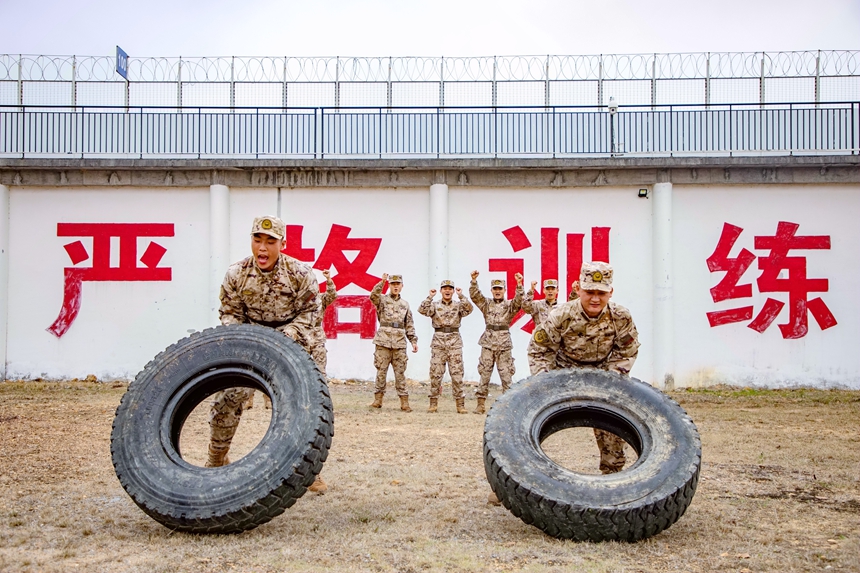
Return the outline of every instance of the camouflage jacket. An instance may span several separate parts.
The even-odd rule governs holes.
[[[522,309],[527,313],[531,315],[534,323],[535,328],[539,328],[546,319],[550,312],[558,306],[558,300],[554,301],[551,306],[546,299],[538,300],[534,300],[535,291],[529,290],[524,296],[522,304]],[[536,345],[533,340],[529,340],[528,353],[544,351],[543,347]]]
[[[326,282],[326,291],[323,293],[318,293],[316,297],[317,309],[314,319],[314,325],[311,343],[313,345],[325,344],[326,338],[322,324],[326,309],[337,298],[337,294],[335,286],[332,280],[328,279]]]
[[[532,339],[535,343],[555,352],[556,364],[558,368],[591,367],[628,374],[637,358],[639,345],[638,334],[630,312],[624,307],[610,301],[602,313],[596,318],[591,318],[586,315],[579,300],[558,305],[549,315],[542,325],[533,332]]]
[[[311,340],[317,306],[315,301],[320,288],[310,267],[282,253],[272,271],[264,272],[258,267],[253,257],[248,257],[230,266],[221,287],[219,316],[222,324],[256,323],[275,328],[294,338],[306,348]]]
[[[432,318],[432,325],[434,329],[447,328],[454,328],[459,329],[462,318],[470,314],[473,310],[473,305],[464,297],[447,303],[441,300],[435,302],[432,295],[426,298],[419,306],[418,313]],[[463,345],[459,332],[447,332],[435,331],[431,343],[431,348],[462,349]]]
[[[399,295],[396,298],[390,294],[381,294],[386,281],[381,281],[371,290],[370,299],[376,308],[379,322],[379,327],[373,340],[374,345],[395,349],[405,349],[408,341],[416,345],[418,340],[415,332],[412,314],[408,302]]]
[[[487,327],[479,340],[479,346],[496,351],[510,350],[513,348],[510,333],[508,329],[511,321],[521,307],[523,295],[523,287],[518,285],[514,299],[496,302],[492,299],[486,299],[481,292],[476,281],[472,281],[469,290],[471,299],[484,316]],[[499,330],[491,328],[499,326]]]

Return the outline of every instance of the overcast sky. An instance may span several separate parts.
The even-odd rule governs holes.
[[[113,55],[117,43],[131,56],[335,56],[440,56],[626,53],[722,51],[839,50],[860,49],[860,0],[710,0],[526,0],[438,0],[433,3],[409,0],[327,0],[209,0],[0,0],[0,54]]]

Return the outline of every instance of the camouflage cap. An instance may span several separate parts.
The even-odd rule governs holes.
[[[442,280],[441,283],[440,288],[444,287],[448,287],[455,288],[455,283],[451,280],[449,280],[445,279],[447,280]]]
[[[613,269],[608,263],[602,262],[584,262],[581,268],[580,279],[580,288],[584,290],[597,290],[605,292],[612,292]]]
[[[505,288],[506,282],[505,284],[505,280],[501,279],[495,279],[491,280],[491,288]]]
[[[267,216],[254,218],[251,234],[263,234],[271,236],[279,240],[283,240],[285,237],[285,225],[283,221],[277,217]]]
[[[394,274],[389,276],[388,281],[390,284],[393,283],[401,283],[401,285],[403,281],[402,279],[402,275],[396,274]]]
[[[545,288],[549,287],[558,288],[558,280],[554,279],[547,279],[543,281],[543,287]]]

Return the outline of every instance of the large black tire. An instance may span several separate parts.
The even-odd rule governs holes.
[[[596,541],[613,540],[636,541],[655,535],[675,523],[691,503],[697,484],[701,462],[701,443],[696,427],[682,408],[665,394],[638,380],[594,369],[554,370],[534,376],[514,386],[497,400],[487,415],[484,434],[484,460],[486,475],[495,494],[514,515],[554,537]],[[609,431],[623,438],[638,453],[639,459],[621,472],[607,475],[589,475],[573,472],[552,461],[543,451],[540,444],[553,433],[572,427],[593,427]]]
[[[279,515],[305,493],[326,460],[333,433],[333,411],[326,381],[309,355],[297,343],[274,329],[253,325],[229,325],[198,332],[174,344],[154,358],[131,383],[116,412],[111,439],[111,452],[116,473],[124,489],[144,512],[170,529],[198,533],[233,533],[251,529]],[[181,458],[178,444],[182,427],[192,410],[211,394],[228,387],[247,387],[264,392],[272,399],[270,427],[258,445],[246,456],[222,468],[207,468],[191,465]]]

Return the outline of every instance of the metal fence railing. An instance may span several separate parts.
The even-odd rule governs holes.
[[[362,106],[406,107],[499,106],[607,106],[610,96],[623,105],[640,105],[855,101],[860,99],[860,50],[811,50],[776,52],[714,52],[580,55],[531,55],[468,57],[148,57],[129,57],[127,80],[117,74],[115,56],[0,54],[0,105],[236,107],[339,107]]]
[[[858,154],[860,145],[860,103],[856,102],[817,104],[624,106],[613,109],[606,107],[323,108],[193,108],[0,106],[0,157],[229,158],[323,158],[554,157],[629,155],[636,156],[794,154]]]

